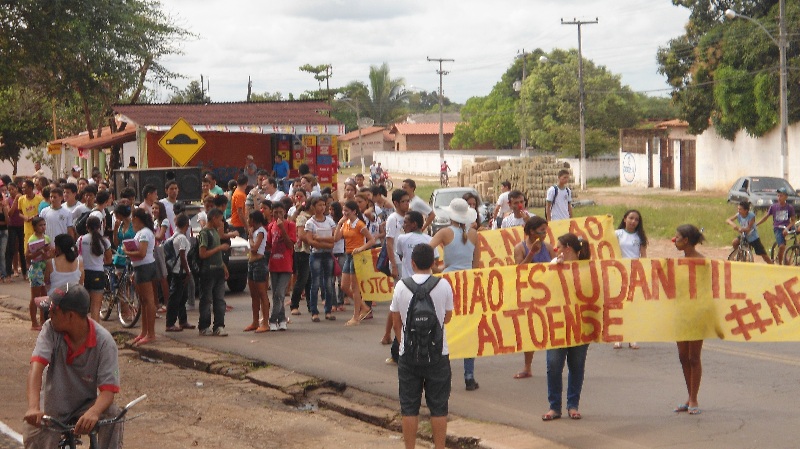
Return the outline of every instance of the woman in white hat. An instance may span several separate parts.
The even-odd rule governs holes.
[[[456,198],[451,201],[450,205],[436,210],[436,216],[450,218],[450,226],[440,229],[432,238],[430,244],[434,249],[441,245],[444,247],[444,255],[445,265],[443,272],[472,269],[479,262],[478,237],[478,232],[470,226],[477,221],[477,211],[469,205],[464,198]],[[467,391],[473,391],[479,387],[474,377],[474,358],[466,358],[464,362],[464,378]]]

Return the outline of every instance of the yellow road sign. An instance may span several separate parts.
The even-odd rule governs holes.
[[[167,133],[165,133],[159,141],[159,145],[166,153],[172,157],[179,166],[186,166],[205,144],[206,142],[200,134],[196,132],[188,122],[182,118],[179,118]]]

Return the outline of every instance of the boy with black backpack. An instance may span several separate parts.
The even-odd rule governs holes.
[[[414,274],[402,280],[396,284],[390,308],[395,335],[401,336],[398,366],[399,392],[403,433],[407,448],[414,447],[419,422],[418,415],[424,389],[430,414],[435,449],[445,448],[449,396],[451,389],[451,373],[448,349],[444,326],[451,318],[454,306],[452,288],[446,279],[433,277],[431,269],[434,262],[434,251],[430,245],[420,244],[413,248],[411,257]]]
[[[178,214],[175,220],[177,231],[173,236],[166,240],[163,246],[169,281],[169,295],[166,318],[166,332],[179,332],[185,329],[195,329],[194,325],[189,324],[186,311],[186,303],[189,293],[188,288],[192,274],[188,259],[188,255],[192,248],[192,244],[187,236],[190,222],[188,216],[184,214]]]

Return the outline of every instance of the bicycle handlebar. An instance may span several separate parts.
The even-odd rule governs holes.
[[[128,403],[120,412],[116,417],[98,420],[92,432],[95,432],[99,427],[116,424],[125,421],[122,419],[131,408],[148,397],[144,394]],[[48,415],[43,415],[42,422],[45,426],[55,427],[57,431],[64,432],[73,432],[75,428],[75,425],[68,425]]]

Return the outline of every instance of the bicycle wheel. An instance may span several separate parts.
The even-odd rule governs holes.
[[[749,247],[745,249],[741,249],[739,253],[739,261],[752,263],[754,260],[752,251]]]
[[[391,193],[393,189],[393,183],[391,180],[387,179],[384,183],[387,190],[387,192]]]
[[[131,328],[136,325],[141,315],[141,305],[137,294],[136,293],[134,284],[130,281],[130,275],[125,274],[118,287],[117,292],[117,307],[119,319],[123,327],[127,328]]]
[[[770,259],[772,259],[774,263],[780,265],[780,261],[776,260],[776,255],[778,251],[778,245],[776,241],[772,246],[769,253]]]
[[[788,248],[787,248],[784,259],[784,264],[792,266],[800,266],[800,246],[794,245]]]
[[[103,298],[101,303],[100,314],[100,318],[104,321],[108,321],[115,305],[115,296],[113,292],[111,280],[112,275],[106,270],[104,280],[104,285]]]
[[[728,261],[738,261],[739,259],[739,250],[734,248],[727,258]]]

